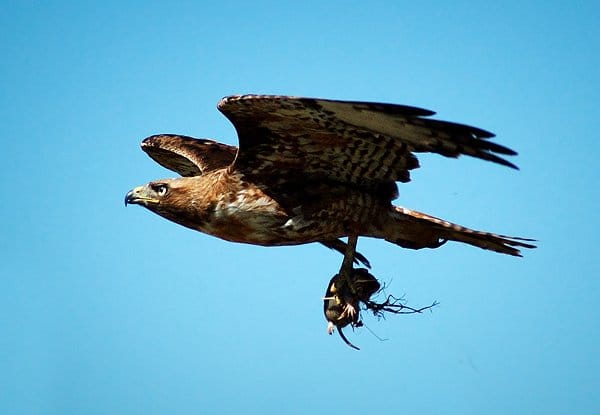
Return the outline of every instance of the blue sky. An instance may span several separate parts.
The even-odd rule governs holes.
[[[592,2],[451,2],[373,2],[367,6],[345,2],[305,2],[298,6],[279,2],[165,3],[147,2],[52,2],[15,2],[3,6],[0,74],[3,139],[0,209],[2,224],[0,275],[0,412],[9,414],[250,413],[446,413],[450,414],[565,413],[591,414],[600,412],[599,312],[599,192],[598,145],[600,41],[600,7]],[[359,240],[359,249],[372,260],[373,273],[414,306],[440,301],[432,313],[364,320],[383,342],[363,329],[346,335],[363,349],[357,353],[326,333],[320,298],[342,257],[319,246],[268,248],[231,244],[180,227],[137,207],[123,208],[123,196],[130,188],[153,179],[173,176],[140,151],[139,140],[154,133],[172,132],[236,143],[235,130],[214,106],[222,96],[237,93],[270,93],[399,103],[434,109],[442,119],[467,123],[496,132],[498,142],[518,150],[519,172],[476,160],[424,155],[411,183],[401,186],[397,203],[479,229],[540,239],[540,247],[519,259],[451,243],[438,250],[409,251],[375,240]]]

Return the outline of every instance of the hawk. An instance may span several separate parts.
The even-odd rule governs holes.
[[[368,261],[356,251],[358,236],[379,238],[404,248],[437,248],[448,241],[455,241],[513,256],[521,256],[519,248],[534,248],[529,239],[501,235],[473,230],[420,212],[391,204],[398,195],[397,182],[410,182],[410,171],[420,166],[415,153],[437,153],[447,157],[470,156],[517,169],[515,165],[502,157],[516,155],[513,150],[490,141],[494,134],[471,126],[428,118],[435,112],[420,108],[390,104],[265,95],[239,95],[222,98],[217,107],[233,124],[239,137],[239,148],[210,140],[170,134],[154,135],[143,140],[141,147],[153,160],[183,177],[157,180],[128,191],[124,204],[138,204],[163,217],[186,227],[230,241],[266,246],[294,245],[319,242],[344,254],[341,275],[350,278],[353,262],[361,261],[368,266]]]

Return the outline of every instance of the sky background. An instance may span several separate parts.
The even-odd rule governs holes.
[[[407,413],[478,414],[600,414],[600,320],[597,306],[600,295],[598,125],[600,118],[600,7],[597,2],[350,2],[189,2],[24,2],[5,2],[1,14],[0,108],[2,147],[0,210],[0,414],[196,414],[200,413],[323,414]],[[174,174],[157,165],[138,148],[142,138],[155,133],[179,133],[237,144],[234,128],[215,108],[221,96],[240,93],[266,93],[387,102],[425,107],[439,112],[437,117],[478,126],[497,133],[497,141],[518,151],[519,172],[474,159],[424,155],[411,183],[401,186],[397,203],[478,229],[540,239],[539,248],[516,258],[451,243],[437,250],[409,251],[377,240],[359,240],[359,248],[372,262],[374,274],[415,307],[440,302],[433,312],[378,320],[366,315],[365,324],[385,342],[363,329],[345,334],[363,350],[356,352],[327,334],[321,299],[330,277],[337,271],[343,257],[320,246],[264,248],[230,243],[180,227],[136,206],[123,207],[124,194],[134,186]]]

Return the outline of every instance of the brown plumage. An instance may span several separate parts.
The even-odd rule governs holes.
[[[339,238],[365,236],[379,238],[410,249],[437,248],[449,239],[506,254],[520,256],[519,248],[533,248],[528,239],[499,235],[471,230],[428,215],[390,204],[397,194],[396,181],[409,182],[411,170],[419,166],[415,153],[432,152],[449,157],[468,155],[515,168],[503,155],[516,155],[514,151],[489,141],[493,134],[474,127],[426,118],[434,112],[417,108],[388,104],[337,101],[279,96],[246,95],[227,97],[220,101],[218,107],[233,123],[239,136],[240,149],[210,140],[202,140],[176,135],[158,135],[149,137],[142,142],[142,149],[160,164],[185,177],[153,181],[127,193],[126,202],[139,204],[168,219],[187,227],[231,241],[267,246],[288,245],[318,242],[344,253],[351,260],[367,261]]]

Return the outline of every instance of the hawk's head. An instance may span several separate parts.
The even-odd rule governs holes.
[[[169,183],[173,179],[169,179],[165,180],[162,180],[151,182],[145,185],[136,187],[128,192],[125,197],[125,205],[132,204],[139,204],[151,209],[156,206],[160,205],[161,201],[165,202],[171,193]]]
[[[182,178],[166,179],[153,181],[145,185],[137,187],[129,191],[125,197],[125,205],[132,204],[138,204],[167,219],[188,227],[195,228],[202,220],[199,209],[195,201],[198,192],[191,190],[195,188],[192,182],[197,181],[198,177],[180,177]]]

